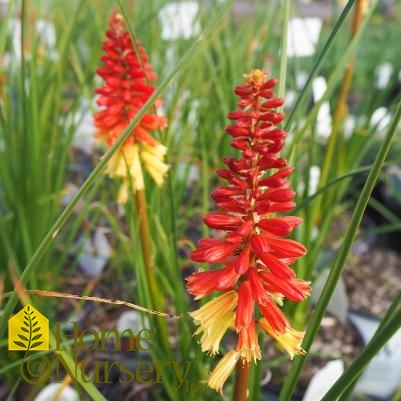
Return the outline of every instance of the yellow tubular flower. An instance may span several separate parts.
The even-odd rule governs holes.
[[[275,332],[267,320],[264,317],[259,320],[258,324],[261,329],[267,334],[274,338],[277,343],[289,353],[292,360],[295,355],[305,355],[306,353],[301,346],[305,332],[296,330],[291,327],[286,327],[284,333]]]
[[[231,350],[221,359],[210,376],[208,380],[208,386],[212,389],[222,394],[222,389],[226,380],[230,375],[237,363],[240,355],[237,351]]]
[[[109,176],[113,178],[121,178],[123,179],[118,196],[118,203],[122,204],[126,202],[128,197],[129,183],[129,179],[131,180],[131,184],[134,191],[141,190],[144,188],[144,181],[142,169],[139,157],[139,145],[135,144],[129,144],[124,147],[113,155],[106,167],[106,171]]]
[[[256,364],[261,358],[261,354],[260,347],[258,343],[258,340],[255,327],[255,323],[256,322],[252,321],[248,328],[239,331],[238,335],[239,335],[237,347],[237,351],[239,352],[241,359],[249,363],[253,360]]]
[[[166,147],[160,144],[152,147],[143,143],[141,144],[140,157],[144,164],[145,168],[149,173],[152,177],[158,186],[161,186],[164,180],[164,177],[168,170],[170,166],[163,162],[164,157],[167,151]]]
[[[189,314],[194,319],[194,323],[200,326],[195,333],[195,335],[203,333],[200,341],[203,352],[208,352],[213,355],[218,353],[219,346],[221,339],[232,323],[234,317],[234,313],[233,311],[236,306],[238,296],[236,291],[229,291],[215,298],[204,305],[199,309]]]

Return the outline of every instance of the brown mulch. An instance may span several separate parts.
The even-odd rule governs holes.
[[[348,259],[344,272],[344,280],[346,285],[350,308],[369,314],[373,315],[379,318],[383,318],[392,301],[401,292],[401,255],[394,251],[389,249],[377,248],[371,248],[362,253],[353,254]]]

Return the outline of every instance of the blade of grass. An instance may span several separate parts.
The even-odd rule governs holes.
[[[285,0],[282,9],[282,34],[281,49],[280,66],[280,70],[278,88],[278,97],[283,98],[285,97],[285,92],[287,64],[287,57],[288,35],[288,30],[290,10],[290,0]],[[284,107],[282,105],[281,109]]]
[[[382,167],[389,151],[397,130],[397,127],[401,117],[401,102],[400,102],[391,126],[379,151],[358,200],[341,248],[336,258],[332,267],[328,278],[310,321],[303,343],[303,347],[307,352],[311,346],[331,297],[335,289],[342,272],[347,257],[357,233],[358,228],[372,192]],[[285,401],[289,400],[294,389],[298,377],[305,362],[305,358],[297,358],[294,362],[280,394],[279,401]]]

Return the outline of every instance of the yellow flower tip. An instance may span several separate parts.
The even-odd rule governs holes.
[[[298,331],[289,326],[285,329],[284,333],[276,332],[265,318],[261,318],[258,323],[259,327],[267,334],[271,336],[277,343],[289,353],[291,359],[293,359],[295,355],[305,355],[306,351],[301,347],[305,332],[303,331]]]
[[[169,169],[169,166],[163,162],[163,158],[167,151],[166,147],[160,144],[153,147],[143,143],[131,143],[125,145],[112,156],[106,167],[106,173],[112,178],[122,178],[123,182],[120,189],[118,197],[118,202],[123,204],[127,201],[130,188],[135,192],[144,189],[144,185],[143,168],[147,170],[158,186],[161,186],[164,181],[164,177]]]
[[[211,355],[216,355],[219,351],[219,346],[222,338],[232,324],[234,318],[234,314],[233,310],[237,303],[237,291],[230,291],[213,299],[194,312],[190,313],[190,316],[194,319],[194,323],[199,326],[194,335],[201,334],[200,344],[203,352],[207,352]]]
[[[249,363],[253,361],[256,364],[258,360],[262,359],[261,358],[261,355],[260,348],[258,347],[254,349],[244,349],[238,350],[240,357],[243,361],[245,364],[245,362]]]
[[[238,297],[238,293],[234,290],[230,290],[214,298],[210,301],[205,304],[200,308],[196,311],[190,312],[190,316],[196,321],[200,321],[219,318],[222,315],[228,310],[232,312],[236,306]]]
[[[117,203],[121,204],[125,204],[127,202],[128,198],[128,180],[124,179],[123,180],[120,186],[117,199]]]
[[[259,85],[263,84],[268,74],[265,72],[259,69],[252,69],[250,73],[245,75],[246,80],[247,79],[255,85]]]
[[[222,389],[226,381],[232,372],[238,361],[240,355],[236,350],[231,350],[220,360],[211,374],[209,378],[207,383],[210,388],[218,392],[222,395],[223,394]]]
[[[139,157],[139,149],[137,144],[130,144],[124,146],[113,155],[106,166],[106,173],[112,178],[122,178],[122,183],[119,192],[117,200],[118,203],[123,204],[127,202],[128,198],[128,192],[132,187],[133,192],[144,189],[144,182],[142,169]]]
[[[145,168],[149,173],[159,187],[164,183],[164,178],[170,166],[164,163],[163,159],[167,151],[166,147],[160,144],[153,147],[142,143],[141,146],[140,156]]]
[[[249,363],[253,360],[255,364],[261,359],[261,353],[256,332],[255,322],[253,321],[248,327],[243,329],[238,332],[238,340],[236,349],[239,353],[241,359],[245,362]]]
[[[116,12],[114,16],[115,20],[118,21],[122,21],[124,20],[122,15],[120,13]]]
[[[282,307],[284,304],[284,295],[280,293],[270,293],[270,295],[273,301],[278,305]]]
[[[136,145],[132,144],[124,146],[115,152],[107,164],[106,171],[109,176],[113,178],[125,178],[130,176],[129,172],[135,163],[138,158],[138,149]]]

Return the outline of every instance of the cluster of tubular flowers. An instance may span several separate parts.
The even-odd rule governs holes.
[[[223,158],[227,168],[217,170],[217,174],[229,183],[216,189],[210,194],[220,210],[206,215],[203,221],[212,229],[225,231],[224,241],[213,237],[200,239],[199,247],[190,254],[193,261],[219,265],[215,270],[197,272],[187,278],[187,290],[198,300],[215,292],[221,293],[190,315],[198,327],[195,334],[200,336],[200,343],[203,351],[213,355],[218,353],[221,340],[228,329],[233,329],[237,334],[237,348],[228,351],[218,363],[208,380],[208,386],[220,392],[224,384],[237,362],[248,363],[261,359],[261,352],[256,331],[257,327],[270,336],[292,356],[305,353],[301,347],[303,333],[292,328],[289,321],[280,308],[284,298],[294,301],[302,301],[307,297],[311,289],[308,282],[297,278],[291,265],[306,252],[305,246],[293,240],[284,237],[303,221],[298,217],[279,214],[291,211],[296,206],[292,200],[296,193],[289,188],[288,177],[292,171],[285,159],[277,156],[284,144],[286,133],[277,126],[284,118],[284,114],[274,110],[285,102],[277,97],[271,90],[278,82],[274,79],[268,79],[267,73],[257,69],[246,75],[246,82],[234,90],[240,98],[239,109],[227,115],[235,123],[226,128],[226,132],[234,138],[230,144],[241,152],[241,158]]]
[[[111,147],[130,122],[153,93],[156,88],[148,83],[156,78],[156,74],[152,72],[152,66],[148,63],[149,59],[139,40],[134,45],[129,34],[126,30],[123,18],[120,14],[114,13],[110,19],[105,41],[102,46],[105,54],[100,58],[104,66],[97,69],[97,73],[104,81],[104,85],[96,90],[97,96],[96,104],[101,108],[94,115],[94,119],[96,130],[95,134],[106,146]],[[122,183],[118,197],[118,203],[126,203],[129,186],[135,191],[144,189],[143,166],[158,185],[162,185],[168,166],[163,162],[166,151],[166,147],[150,135],[150,132],[167,126],[167,119],[152,112],[147,112],[133,129],[129,137],[111,159],[106,168],[107,174],[111,177],[122,178]]]

